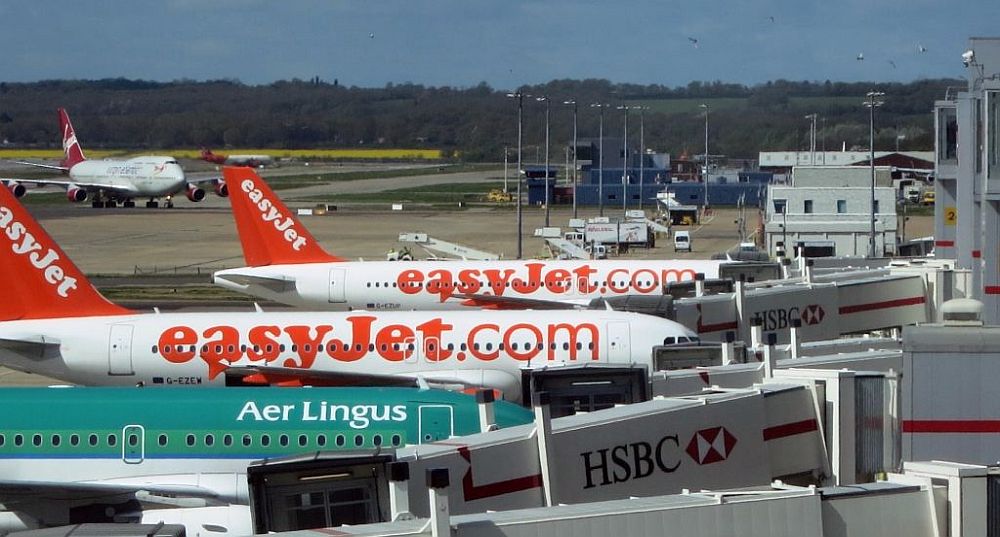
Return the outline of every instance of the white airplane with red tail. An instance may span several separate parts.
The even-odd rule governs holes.
[[[697,341],[696,335],[678,323],[652,316],[606,310],[569,311],[319,312],[136,313],[105,300],[8,190],[0,188],[0,278],[9,284],[0,306],[0,363],[9,367],[86,385],[225,385],[227,370],[244,374],[243,382],[337,385],[439,385],[494,388],[510,399],[518,399],[522,368],[568,363],[649,364],[653,346],[669,341]],[[294,229],[288,228],[285,235],[295,243]]]
[[[696,273],[704,273],[706,278],[717,278],[722,260],[516,260],[432,262],[426,261],[375,261],[351,262],[327,253],[262,179],[252,169],[227,167],[223,170],[224,179],[230,187],[230,199],[247,266],[214,272],[214,283],[225,288],[286,304],[317,309],[344,310],[356,309],[379,310],[439,310],[480,308],[503,309],[559,309],[588,304],[592,299],[636,295],[662,295],[663,284],[695,278]]]
[[[187,180],[184,171],[175,159],[169,156],[141,156],[123,160],[88,160],[84,155],[66,110],[58,108],[64,158],[58,166],[28,162],[17,162],[26,165],[58,171],[66,175],[69,179],[38,179],[6,178],[0,179],[18,198],[22,197],[27,191],[25,184],[58,186],[65,189],[68,201],[80,203],[91,199],[93,207],[114,207],[120,203],[126,207],[135,207],[134,198],[149,198],[146,207],[158,207],[158,198],[166,198],[168,207],[172,207],[172,196],[183,193],[190,201],[197,202],[204,200],[205,192],[198,184],[208,182],[218,195],[225,197],[227,193],[226,184],[216,178],[192,183]]]

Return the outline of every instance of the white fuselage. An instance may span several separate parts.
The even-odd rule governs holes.
[[[499,389],[510,399],[520,398],[521,369],[563,363],[589,363],[650,364],[653,346],[663,344],[665,338],[696,338],[695,334],[675,322],[651,316],[616,311],[596,310],[588,311],[474,311],[431,313],[423,312],[281,313],[175,313],[12,321],[0,323],[0,339],[56,340],[40,357],[38,347],[8,347],[0,351],[3,365],[83,385],[224,385],[226,367],[258,365],[347,374],[420,376],[434,382],[481,386]]]
[[[706,278],[717,278],[721,260],[506,260],[496,261],[397,262],[393,261],[315,263],[247,267],[217,271],[214,276],[215,284],[229,289],[295,306],[334,310],[449,310],[483,306],[463,295],[482,295],[573,304],[588,304],[592,299],[631,295],[662,295],[665,283],[694,279],[696,273],[704,273]]]
[[[186,177],[182,168],[172,157],[160,156],[146,156],[123,160],[86,160],[75,165],[68,172],[70,179],[84,185],[91,183],[110,185],[118,187],[125,191],[131,192],[134,197],[155,197],[172,195],[184,191],[187,185]]]

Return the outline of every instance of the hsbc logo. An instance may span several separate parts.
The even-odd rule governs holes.
[[[786,329],[790,327],[793,320],[797,318],[801,320],[803,326],[810,326],[820,324],[825,317],[825,311],[820,304],[814,304],[800,308],[796,306],[788,308],[777,308],[756,312],[756,317],[762,320],[762,327],[764,331],[772,331]]]
[[[686,448],[686,452],[698,465],[705,465],[727,460],[738,440],[724,427],[716,427],[698,431],[691,439]]]
[[[622,483],[651,476],[657,472],[667,474],[676,472],[681,466],[684,452],[700,466],[728,460],[737,442],[737,438],[722,426],[697,431],[686,444],[682,444],[677,434],[662,436],[657,442],[641,441],[580,453],[584,468],[586,482],[585,489]]]
[[[803,325],[815,325],[821,323],[825,316],[825,311],[820,305],[815,304],[804,307],[802,311],[801,318]]]

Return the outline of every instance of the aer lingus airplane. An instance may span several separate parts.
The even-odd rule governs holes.
[[[0,533],[22,529],[87,522],[133,521],[200,524],[213,528],[209,534],[252,534],[245,472],[250,461],[315,451],[391,448],[480,432],[479,415],[475,398],[456,392],[407,388],[212,388],[208,389],[98,388],[65,387],[61,388],[0,388],[0,505]],[[528,409],[500,401],[494,408],[496,424],[502,427],[526,423],[533,417]],[[188,527],[188,535],[197,535],[202,528]],[[320,475],[314,481],[334,479]],[[142,511],[159,507],[154,513]]]
[[[698,336],[678,323],[653,316],[605,310],[590,311],[292,312],[163,313],[141,314],[110,303],[95,288],[8,190],[0,188],[0,281],[8,282],[0,306],[0,363],[12,368],[86,385],[224,385],[224,371],[237,365],[289,382],[316,379],[327,385],[452,385],[499,389],[507,399],[519,399],[522,369],[564,363],[605,363],[650,365],[653,347],[668,341],[695,341]]]
[[[214,273],[214,283],[225,288],[295,306],[331,310],[407,310],[564,308],[588,304],[592,299],[628,295],[661,295],[664,283],[693,279],[697,273],[704,273],[706,278],[717,278],[722,260],[515,260],[430,262],[426,261],[348,261],[328,254],[293,216],[292,212],[252,169],[229,167],[223,171],[247,267],[222,270]]]
[[[141,156],[123,160],[88,160],[84,155],[66,110],[59,107],[58,111],[64,158],[58,166],[28,162],[18,163],[58,171],[66,175],[67,179],[41,179],[7,178],[0,179],[19,198],[27,192],[24,184],[51,185],[63,187],[70,202],[83,202],[91,198],[93,207],[113,207],[120,203],[126,207],[135,207],[134,199],[148,199],[146,206],[152,208],[158,206],[157,198],[167,198],[167,207],[172,207],[172,196],[183,193],[192,202],[198,202],[205,198],[205,191],[195,183],[188,181],[182,168],[172,156]],[[210,184],[219,196],[227,196],[226,184],[216,179],[210,179],[202,182]]]

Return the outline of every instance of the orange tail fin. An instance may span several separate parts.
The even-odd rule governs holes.
[[[59,107],[58,111],[60,124],[60,130],[63,136],[62,143],[64,154],[64,159],[61,166],[69,168],[80,162],[86,160],[76,136],[68,114],[65,109]]]
[[[251,266],[260,266],[276,264],[298,264],[343,261],[343,259],[331,255],[324,251],[305,227],[301,225],[290,210],[259,176],[249,167],[224,167],[223,172],[246,262]]]
[[[111,303],[99,293],[25,208],[21,205],[7,188],[0,188],[0,280],[5,281],[5,296],[0,302],[0,320],[37,319],[131,314],[131,311]]]

